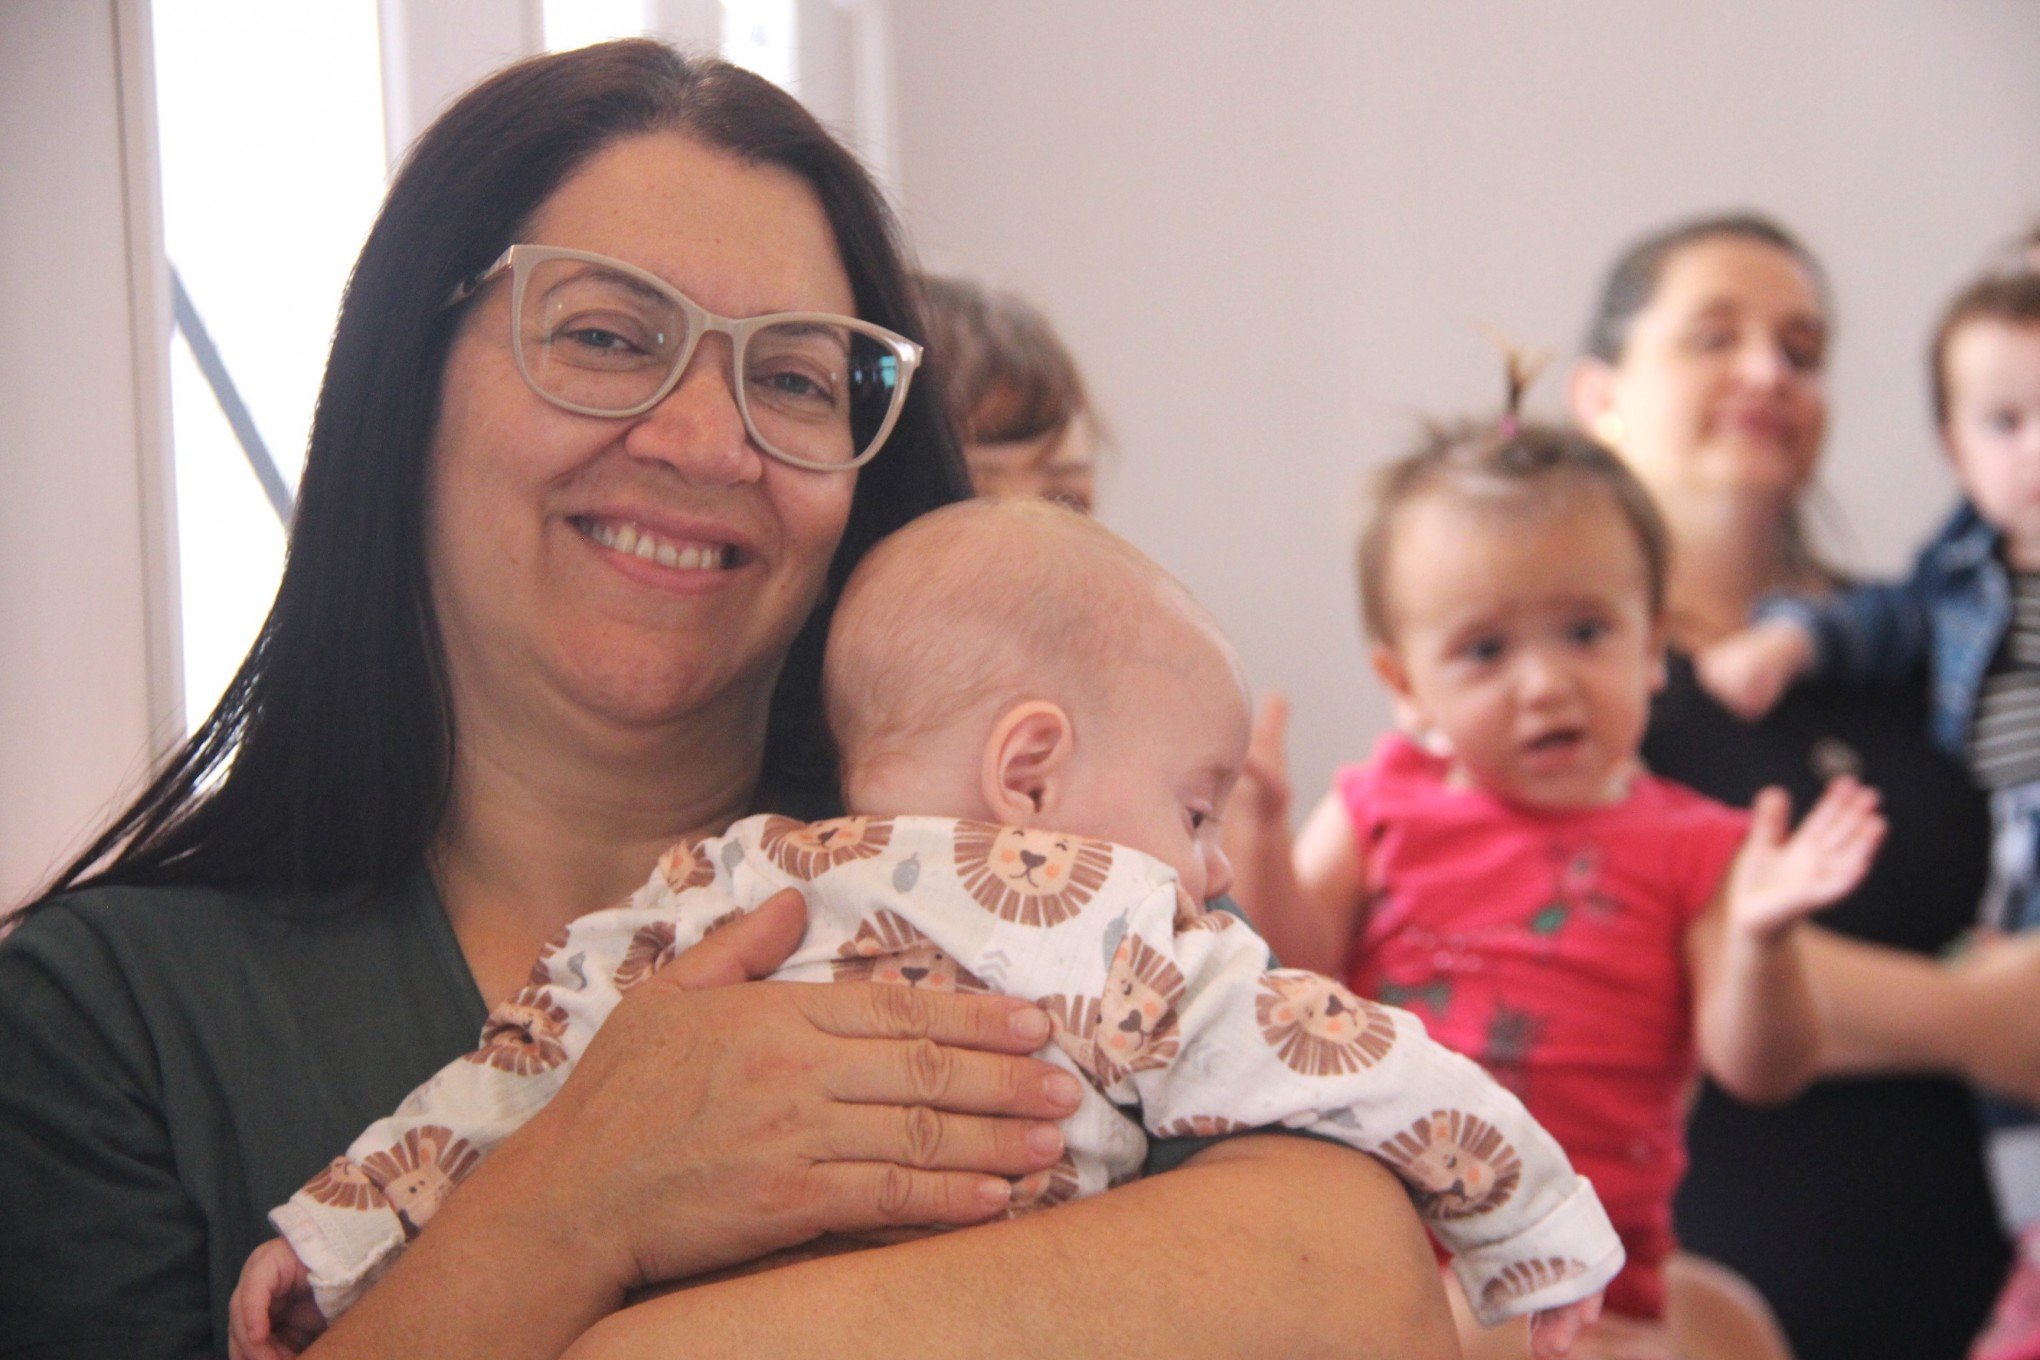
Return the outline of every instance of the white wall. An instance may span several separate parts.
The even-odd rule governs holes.
[[[1409,437],[1416,413],[1493,412],[1502,397],[1499,362],[1475,322],[1570,355],[1602,268],[1619,245],[1640,231],[1695,211],[1759,204],[1801,232],[1830,267],[1840,307],[1827,480],[1848,530],[1833,540],[1843,561],[1880,569],[1899,564],[1951,494],[1928,438],[1921,351],[1938,304],[1995,244],[2040,210],[2040,7],[2028,0],[1715,1],[1679,7],[1622,0],[1228,3],[1214,0],[892,0],[904,208],[929,263],[1014,285],[1042,303],[1074,343],[1122,446],[1104,489],[1104,517],[1172,567],[1225,620],[1257,684],[1287,688],[1298,706],[1292,746],[1300,798],[1315,798],[1335,763],[1364,753],[1387,711],[1361,666],[1349,549],[1358,474]],[[1555,414],[1562,384],[1554,371],[1531,402]]]
[[[0,908],[27,892],[98,823],[155,754],[150,738],[173,739],[178,722],[170,518],[162,512],[167,391],[161,366],[168,329],[167,303],[153,271],[132,265],[161,255],[148,131],[147,9],[142,0],[32,0],[0,5],[0,332],[8,338],[0,368]]]

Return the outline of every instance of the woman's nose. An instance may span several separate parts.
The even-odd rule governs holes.
[[[626,452],[639,459],[666,463],[688,480],[706,485],[729,485],[758,480],[762,472],[762,455],[752,446],[737,401],[730,350],[724,336],[705,336],[673,389],[650,410],[633,419],[623,441]]]
[[[1741,346],[1738,356],[1738,367],[1745,381],[1761,389],[1775,388],[1791,378],[1797,371],[1782,346],[1768,337],[1758,337],[1750,340]]]

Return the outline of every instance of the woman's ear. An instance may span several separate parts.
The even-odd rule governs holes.
[[[1005,825],[1025,826],[1038,824],[1042,815],[1056,800],[1074,754],[1074,727],[1063,707],[1047,701],[1026,701],[1011,708],[996,721],[986,743],[981,770],[982,795],[997,821]]]
[[[1568,376],[1567,389],[1568,407],[1576,424],[1591,433],[1601,443],[1612,446],[1619,444],[1622,434],[1619,414],[1615,409],[1615,369],[1604,360],[1589,356],[1577,361]]]

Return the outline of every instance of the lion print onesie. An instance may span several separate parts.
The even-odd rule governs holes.
[[[1624,1253],[1594,1191],[1517,1101],[1474,1064],[1428,1039],[1419,1021],[1309,971],[1269,970],[1266,944],[1235,916],[1187,908],[1172,869],[1127,847],[1067,835],[934,818],[846,818],[811,824],[758,815],[713,840],[675,845],[628,903],[575,920],[540,954],[527,987],[491,1013],[478,1049],[434,1075],[270,1216],[310,1271],[317,1304],[329,1320],[358,1298],[480,1158],[550,1099],[622,993],[714,929],[789,885],[803,889],[810,919],[805,941],[774,976],[779,980],[857,979],[948,990],[1003,992],[1035,999],[1054,1019],[1047,1056],[1085,1081],[1085,1103],[1063,1123],[1067,1150],[1059,1166],[1020,1181],[1010,1213],[1024,1213],[1097,1191],[1138,1173],[1149,1133],[1176,1138],[1282,1125],[1327,1136],[1375,1155],[1404,1179],[1483,1323],[1559,1306],[1598,1292],[1621,1268]]]

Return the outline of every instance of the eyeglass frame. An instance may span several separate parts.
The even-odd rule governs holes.
[[[507,269],[513,278],[510,311],[512,353],[521,376],[534,393],[555,406],[578,414],[623,420],[645,414],[671,393],[687,370],[704,334],[719,333],[730,337],[730,384],[745,431],[761,452],[785,464],[806,470],[832,472],[853,470],[872,460],[884,447],[904,408],[909,385],[925,354],[924,346],[902,335],[859,318],[824,312],[775,312],[744,318],[723,317],[701,306],[664,279],[631,263],[597,253],[533,243],[514,243],[485,269],[460,282],[442,308],[451,309],[468,301]],[[526,364],[521,326],[525,289],[532,266],[558,258],[611,268],[675,303],[688,327],[688,339],[661,385],[643,402],[621,410],[585,406],[543,389]],[[764,437],[753,421],[741,377],[743,356],[751,334],[786,322],[839,325],[876,340],[891,351],[899,366],[895,397],[882,424],[863,453],[845,462],[820,462],[787,454]]]

